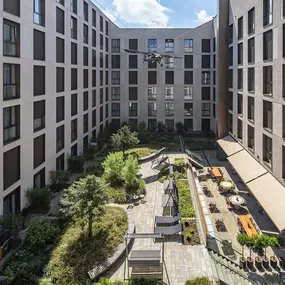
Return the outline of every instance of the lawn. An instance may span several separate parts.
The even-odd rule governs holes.
[[[179,210],[182,218],[188,218],[195,217],[195,211],[192,204],[190,190],[189,191],[188,181],[186,180],[179,180],[178,179],[177,184],[179,199]]]
[[[38,284],[42,285],[47,284],[47,280],[53,284],[67,284],[71,285],[84,284],[88,278],[87,272],[106,258],[112,256],[118,246],[123,240],[123,236],[127,230],[127,214],[123,209],[116,207],[107,207],[106,212],[102,218],[96,221],[93,225],[93,236],[90,241],[87,236],[82,230],[80,224],[70,225],[63,234],[58,244],[51,254],[51,258],[46,268],[46,277]]]
[[[127,150],[126,153],[129,154],[136,156],[138,158],[142,158],[151,155],[151,154],[156,152],[159,148],[159,146],[147,145],[141,145],[141,146]]]

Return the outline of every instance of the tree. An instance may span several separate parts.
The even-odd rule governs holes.
[[[123,155],[124,155],[126,150],[135,146],[139,143],[138,135],[136,132],[132,132],[128,126],[123,126],[115,135],[114,133],[111,137],[111,145],[113,149],[119,151],[123,151]]]
[[[176,123],[176,128],[178,133],[181,134],[184,132],[184,124],[180,121]]]
[[[246,244],[247,239],[247,235],[244,233],[242,233],[237,236],[237,240],[240,244],[242,247],[242,257],[244,257],[244,247]]]
[[[159,120],[157,127],[158,125],[158,132],[165,132],[166,131],[166,127],[164,123],[160,121]]]
[[[102,165],[104,169],[104,176],[107,182],[108,182],[112,185],[120,185],[123,183],[122,170],[124,165],[123,154],[122,152],[116,152],[114,153],[110,153],[103,162]]]
[[[89,175],[73,183],[69,188],[65,190],[61,203],[63,207],[62,211],[66,216],[71,218],[75,222],[79,221],[83,229],[88,223],[88,235],[90,239],[92,236],[92,227],[93,221],[95,217],[100,217],[104,212],[107,199],[105,188],[105,184],[97,177],[93,175]]]
[[[246,245],[250,250],[250,259],[251,257],[252,250],[255,244],[255,238],[257,237],[253,236],[247,236],[246,239]]]
[[[122,175],[125,181],[125,185],[127,189],[129,189],[133,187],[136,184],[138,176],[139,170],[139,168],[138,159],[136,158],[131,155],[129,155],[126,160],[125,163],[125,165],[122,170]]]

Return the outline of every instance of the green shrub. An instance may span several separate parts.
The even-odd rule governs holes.
[[[30,274],[25,272],[22,272],[17,275],[11,278],[9,278],[3,281],[0,281],[0,285],[38,285],[38,281],[37,280],[34,276]]]
[[[97,146],[89,145],[84,149],[84,158],[87,160],[93,160],[94,158],[95,153],[97,152],[98,148]]]
[[[83,172],[84,161],[84,157],[80,156],[72,156],[70,157],[69,157],[67,161],[68,161],[68,166],[72,173],[79,173]]]
[[[60,230],[58,226],[50,221],[46,220],[41,220],[43,221],[34,221],[30,226],[27,233],[27,243],[31,248],[35,248],[44,246],[44,245],[52,243],[55,237],[56,237]]]
[[[127,151],[126,154],[128,154],[134,156],[138,158],[141,158],[146,157],[157,151],[159,149],[156,147],[148,147],[140,146],[142,147],[133,148]]]
[[[108,187],[107,190],[108,201],[110,202],[117,203],[122,203],[126,202],[127,198],[126,190],[125,189],[120,187],[121,188]]]
[[[188,279],[185,283],[185,285],[211,285],[211,283],[208,277],[199,277],[189,280]]]
[[[86,173],[95,175],[96,176],[101,177],[103,175],[104,171],[104,169],[101,163],[97,162],[93,162],[91,165],[86,168]]]
[[[179,134],[182,134],[184,131],[184,124],[180,121],[176,123],[176,129]]]
[[[191,202],[191,196],[188,184],[188,182],[183,180],[178,180],[177,184],[179,200],[179,210],[182,217],[182,218],[186,218],[195,217],[195,211]]]
[[[26,192],[26,196],[28,199],[29,203],[33,209],[37,209],[42,210],[42,209],[46,210],[49,209],[51,200],[51,192],[50,190],[45,188],[40,188],[42,189],[28,189]]]
[[[124,164],[123,153],[121,152],[113,152],[108,155],[102,164],[102,165],[104,169],[104,177],[108,183],[109,183],[113,186],[118,186],[122,185],[123,182],[122,171]]]
[[[6,229],[10,230],[12,237],[17,238],[18,238],[20,230],[23,228],[23,222],[24,220],[22,215],[20,214],[8,214],[6,215],[0,216],[0,224],[2,229]]]
[[[138,179],[139,167],[138,163],[138,159],[130,155],[129,155],[126,160],[123,167],[122,172],[122,176],[124,180],[125,186],[127,190],[136,187],[136,183]]]

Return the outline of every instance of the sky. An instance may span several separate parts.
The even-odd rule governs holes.
[[[216,15],[217,0],[90,0],[99,8],[114,22],[120,27],[134,28],[137,27],[162,28],[186,28],[198,26],[212,19],[212,17]]]

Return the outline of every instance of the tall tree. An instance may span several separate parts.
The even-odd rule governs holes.
[[[82,227],[85,227],[88,223],[88,235],[90,239],[92,235],[92,225],[95,217],[100,217],[104,212],[107,199],[105,188],[105,184],[101,180],[101,179],[93,175],[89,175],[73,183],[69,188],[65,190],[61,203],[63,207],[62,210],[65,215],[69,217],[75,222],[80,222]]]
[[[124,164],[123,153],[121,152],[116,152],[112,153],[109,153],[105,160],[101,163],[104,169],[104,177],[109,184],[110,182],[112,186],[114,186],[121,185],[123,182],[122,171]]]
[[[117,133],[112,135],[111,138],[111,145],[114,150],[118,151],[122,151],[124,156],[126,150],[135,146],[139,143],[138,135],[137,132],[132,132],[128,126],[124,126],[120,129],[119,129]]]

